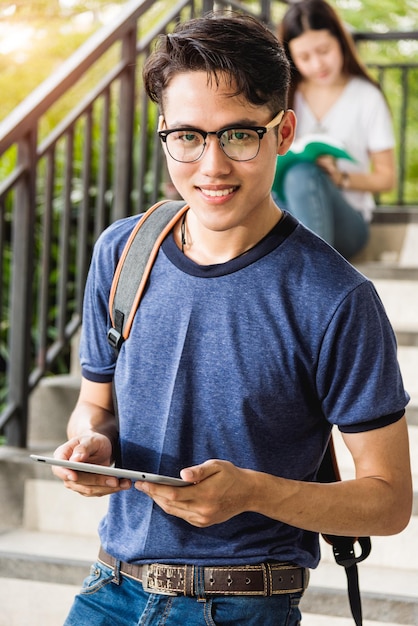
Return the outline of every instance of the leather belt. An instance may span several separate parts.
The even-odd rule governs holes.
[[[176,565],[156,563],[141,565],[137,565],[119,561],[100,548],[99,561],[126,576],[142,583],[144,590],[151,593],[170,595],[198,596],[205,595],[231,595],[268,596],[298,592],[302,592],[306,589],[309,578],[309,573],[307,569],[290,564],[273,562],[269,562],[253,565],[249,565],[201,567],[190,565]],[[198,568],[203,574],[201,591],[195,588],[195,572]]]

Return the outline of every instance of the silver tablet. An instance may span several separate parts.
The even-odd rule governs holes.
[[[32,460],[56,466],[65,467],[77,471],[97,474],[111,476],[119,478],[127,478],[133,481],[143,481],[167,485],[183,487],[194,483],[186,482],[180,478],[176,478],[154,474],[146,472],[138,471],[87,463],[64,460],[60,459],[32,454],[30,457]]]

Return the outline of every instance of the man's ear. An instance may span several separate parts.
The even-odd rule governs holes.
[[[286,110],[286,111],[282,121],[279,127],[278,136],[278,144],[277,155],[284,155],[288,151],[292,144],[295,136],[296,126],[297,120],[294,111],[290,109]]]
[[[166,126],[165,119],[163,115],[159,115],[158,122],[158,131],[163,130]],[[168,161],[168,155],[169,157],[167,150],[166,142],[160,141],[161,145],[166,158]]]

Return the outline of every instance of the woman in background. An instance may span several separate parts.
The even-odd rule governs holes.
[[[339,142],[355,160],[351,161],[320,156],[315,163],[303,162],[293,166],[285,173],[283,181],[284,208],[331,244],[346,258],[350,258],[362,249],[368,240],[370,221],[374,205],[373,194],[393,189],[396,180],[394,150],[395,143],[391,117],[386,101],[378,85],[369,75],[357,55],[353,41],[333,8],[323,0],[302,0],[288,9],[277,32],[292,66],[292,81],[289,106],[295,110],[298,121],[296,139],[313,134]]]

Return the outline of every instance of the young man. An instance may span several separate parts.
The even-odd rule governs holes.
[[[289,67],[280,45],[270,31],[250,17],[214,14],[179,25],[175,33],[163,36],[144,68],[145,89],[160,108],[160,134],[171,178],[190,208],[163,242],[128,340],[123,345],[117,362],[107,342],[109,289],[119,256],[138,216],[114,223],[97,242],[86,289],[81,359],[83,378],[79,401],[68,423],[69,441],[55,452],[59,458],[110,465],[119,447],[122,467],[181,477],[194,484],[184,487],[157,485],[53,469],[67,487],[89,497],[111,494],[108,514],[99,526],[102,545],[99,558],[72,608],[65,625],[204,624],[299,625],[299,600],[307,584],[307,569],[316,567],[319,559],[318,532],[356,536],[394,534],[405,528],[411,513],[411,482],[404,411],[407,400],[397,362],[395,337],[373,286],[330,247],[274,204],[270,193],[278,154],[284,154],[292,142],[296,123],[293,112],[285,109]],[[333,484],[314,482],[333,424],[341,430],[356,467],[356,479]],[[119,420],[114,417],[112,379],[117,393]]]

